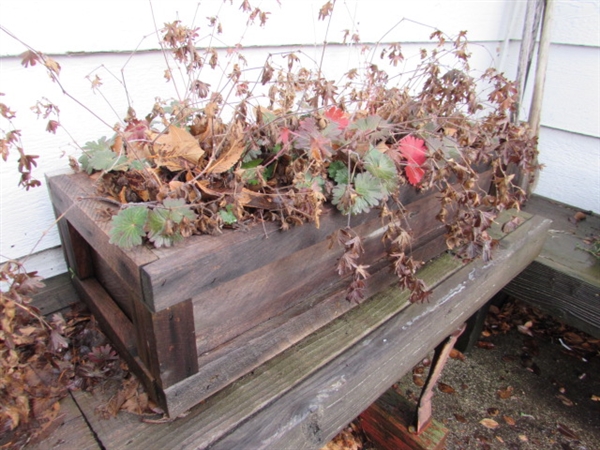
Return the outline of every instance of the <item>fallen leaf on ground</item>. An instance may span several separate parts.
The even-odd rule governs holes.
[[[579,440],[579,436],[565,425],[561,423],[557,423],[557,428],[560,433],[565,436],[571,439],[578,440]]]
[[[508,416],[503,416],[503,418],[506,424],[508,424],[510,426],[515,426],[516,424],[516,422],[512,417]]]
[[[512,386],[508,386],[508,387],[498,390],[496,394],[497,394],[498,398],[502,399],[506,399],[510,398],[513,394],[513,388]]]
[[[455,413],[454,416],[457,421],[461,423],[467,423],[467,419],[463,416],[459,414]]]
[[[413,382],[416,386],[421,387],[423,387],[425,383],[424,379],[420,376],[418,375],[413,375]]]
[[[489,429],[495,429],[500,425],[495,420],[487,418],[483,419],[479,422],[479,423]]]
[[[466,358],[464,354],[461,352],[453,348],[450,353],[450,358],[455,359],[457,359],[461,361],[465,361]]]
[[[556,396],[565,406],[570,406],[568,407],[574,406],[574,402],[565,396],[561,394],[560,394]]]
[[[499,412],[498,408],[488,408],[487,411],[488,415],[492,416],[493,417],[498,415],[499,413]]]
[[[438,384],[438,389],[442,392],[448,394],[453,394],[456,392],[454,388],[451,386],[447,384],[440,382]]]
[[[477,345],[477,347],[489,350],[490,349],[492,349],[496,346],[492,343],[487,341],[478,341],[476,345]]]
[[[600,396],[595,395],[591,395],[591,400],[596,402],[600,401]]]

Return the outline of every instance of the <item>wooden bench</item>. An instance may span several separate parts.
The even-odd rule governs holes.
[[[522,214],[524,221],[515,231],[505,235],[498,225],[493,232],[500,241],[493,260],[486,262],[478,260],[465,265],[447,253],[425,265],[419,274],[434,290],[430,301],[422,304],[409,304],[407,293],[391,288],[380,292],[358,307],[353,309],[193,408],[183,417],[161,425],[144,423],[136,416],[121,413],[116,419],[104,420],[94,410],[107,399],[84,392],[73,391],[72,398],[85,420],[75,414],[39,448],[51,448],[56,441],[82,448],[101,448],[112,449],[135,448],[156,449],[170,448],[253,449],[263,448],[286,449],[320,448],[373,403],[392,385],[532,262],[541,250],[551,222],[541,217]],[[46,296],[58,305],[59,291],[70,292],[61,296],[73,296],[72,288],[64,284],[51,288]],[[69,429],[77,425],[90,427],[88,431]]]
[[[600,263],[596,257],[581,249],[588,247],[584,240],[600,236],[600,216],[590,213],[584,213],[573,207],[538,196],[532,196],[524,211],[551,219],[552,225],[546,242],[538,257],[520,274],[505,287],[504,292],[543,310],[561,321],[600,339]],[[581,219],[575,217],[579,212]]]

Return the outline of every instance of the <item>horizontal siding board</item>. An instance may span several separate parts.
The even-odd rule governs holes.
[[[152,11],[147,0],[130,0],[121,3],[114,9],[99,1],[80,2],[71,0],[36,1],[4,0],[2,10],[4,23],[14,33],[34,48],[55,54],[78,52],[110,52],[157,49]],[[472,39],[488,41],[496,41],[504,39],[506,23],[516,5],[508,0],[489,2],[423,0],[419,2],[400,2],[389,0],[349,0],[338,6],[331,23],[328,41],[341,42],[344,29],[353,29],[353,22],[358,24],[362,40],[366,42],[378,42],[388,30],[387,40],[406,42],[425,42],[433,29],[438,28],[453,36],[462,30],[469,30]],[[262,0],[259,8],[270,13],[266,28],[257,26],[246,28],[246,17],[239,12],[239,1],[231,6],[222,2],[205,2],[197,9],[198,2],[173,0],[168,2],[154,1],[152,5],[158,27],[178,19],[200,27],[199,35],[208,42],[210,31],[206,17],[220,14],[224,29],[218,40],[226,46],[236,45],[242,36],[244,46],[268,46],[276,42],[280,45],[313,45],[324,40],[328,21],[318,21],[318,13],[325,0],[310,0],[283,2],[280,6],[276,0]],[[23,48],[5,35],[0,34],[0,51],[2,55],[19,55]],[[290,21],[303,24],[297,27],[289,27]],[[409,19],[400,26],[394,27],[402,18]],[[54,32],[47,33],[49,25]],[[35,15],[29,14],[32,9],[36,11]],[[250,2],[255,7],[259,2]]]
[[[539,175],[539,180],[534,190],[536,194],[546,197],[586,210],[591,210],[600,214],[600,139],[548,128],[542,127],[540,135],[540,163],[545,165]]]

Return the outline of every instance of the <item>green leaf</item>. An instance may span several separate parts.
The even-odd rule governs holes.
[[[329,177],[334,180],[338,184],[348,184],[348,168],[343,162],[339,161],[334,161],[329,165],[328,170]]]
[[[233,214],[232,209],[232,205],[227,205],[226,209],[222,209],[218,211],[219,214],[225,224],[230,225],[231,225],[237,222],[237,217]]]
[[[365,156],[364,161],[366,170],[377,179],[381,180],[382,185],[385,189],[387,194],[391,194],[396,189],[398,181],[398,176],[395,164],[389,156],[381,152],[372,146]]]
[[[354,180],[354,186],[355,190],[358,195],[355,199],[351,209],[352,214],[357,214],[369,211],[371,207],[377,206],[382,199],[386,197],[386,194],[383,190],[381,181],[374,177],[370,173],[366,172],[357,174]]]
[[[106,136],[103,136],[97,140],[99,141],[88,141],[82,148],[91,152],[99,151],[108,150],[112,151],[110,146],[114,143],[112,139],[108,140]]]
[[[247,162],[244,162],[241,166],[242,169],[246,169],[255,168],[262,164],[263,160],[259,158],[258,159],[254,159]]]
[[[133,206],[122,210],[112,218],[112,226],[109,233],[110,237],[110,243],[115,244],[122,248],[130,248],[137,245],[141,245],[142,239],[145,235],[144,227],[148,216],[148,209],[144,206]]]
[[[163,201],[164,208],[168,208],[168,218],[178,225],[185,217],[189,220],[193,220],[197,217],[194,213],[186,203],[184,199],[180,198],[174,199],[168,198]]]
[[[334,186],[332,194],[332,198],[331,202],[345,215],[349,214],[352,206],[351,201],[353,191],[352,187],[345,183],[341,183]]]

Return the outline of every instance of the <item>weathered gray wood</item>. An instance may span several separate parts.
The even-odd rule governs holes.
[[[162,256],[159,260],[142,268],[142,277],[145,301],[154,312],[179,302],[183,298],[196,298],[210,289],[230,289],[231,285],[221,287],[220,285],[229,282],[238,284],[238,279],[252,271],[263,269],[268,272],[267,265],[326,241],[327,237],[337,230],[346,227],[348,218],[330,207],[326,207],[319,228],[312,224],[296,227],[284,232],[280,231],[275,224],[266,224],[261,233],[249,232],[226,233],[220,236],[194,236],[183,244],[168,249],[154,250]],[[418,232],[424,223],[441,231],[441,224],[434,220],[439,210],[438,200],[433,192],[417,194],[413,189],[405,188],[402,198]],[[367,214],[362,214],[352,218],[352,227],[358,230],[361,226],[379,220],[379,211],[374,210]],[[490,182],[485,175],[482,182]]]
[[[375,296],[269,361],[192,409],[186,416],[168,424],[152,425],[142,423],[133,416],[121,415],[116,420],[104,421],[95,416],[94,409],[103,400],[82,392],[75,393],[79,405],[106,448],[204,448],[212,444],[216,448],[318,448],[371,403],[436,345],[533,259],[540,247],[550,222],[534,217],[503,239],[493,261],[486,263],[479,261],[463,265],[448,254],[426,265],[420,275],[433,285],[436,279],[446,279],[436,287],[432,300],[424,304],[407,304],[407,294],[391,289]]]
[[[330,249],[330,243],[324,234],[322,240],[287,257],[274,260],[233,280],[219,284],[215,288],[202,291],[200,295],[193,298],[196,322],[198,355],[202,354],[262,323],[269,319],[277,316],[304,299],[322,292],[330,285],[338,282],[340,278],[335,264],[344,251],[339,246]],[[434,219],[437,214],[437,199],[432,195],[407,206],[412,215],[410,223],[414,231],[414,240],[412,248],[415,258],[427,260],[445,251],[444,225]],[[375,219],[353,228],[359,236],[363,237],[363,245],[365,252],[360,259],[372,265],[386,256],[381,240],[385,229],[380,218]],[[428,241],[435,241],[438,245],[434,254],[424,254],[417,250]],[[347,276],[344,282],[348,287],[350,280]],[[253,257],[261,259],[263,254],[259,253]],[[263,245],[274,245],[266,240]],[[276,252],[275,256],[279,257],[278,248],[275,246]]]
[[[55,430],[50,435],[45,437],[41,442],[27,445],[26,449],[33,450],[66,449],[89,450],[99,450],[102,448],[95,439],[92,431],[88,426],[77,405],[71,396],[69,396],[60,401],[60,407],[59,417],[62,416],[63,423]]]
[[[33,296],[31,304],[39,309],[43,316],[48,316],[53,313],[58,312],[66,308],[75,303],[81,302],[71,281],[71,277],[69,273],[65,273],[43,280],[45,287],[41,289],[38,293]]]
[[[198,361],[199,370],[197,374],[165,390],[170,413],[176,415],[188,409],[200,399],[206,398],[257,367],[316,330],[326,325],[335,318],[357,306],[345,300],[347,285],[346,279],[338,279],[327,291],[311,297],[282,314],[258,326],[218,348],[201,356]],[[395,281],[395,276],[389,272],[388,265],[384,262],[373,268],[371,277],[366,282],[366,298],[381,290],[383,286],[388,286]],[[445,270],[433,273],[449,275],[457,262],[446,258],[436,262],[438,269],[443,266]],[[440,280],[427,275],[425,270],[423,279],[429,286],[433,286]],[[355,332],[346,343],[363,335],[359,332]],[[367,329],[366,323],[360,326],[363,331]]]
[[[331,439],[341,428],[364,410],[426,354],[496,293],[513,277],[529,264],[541,249],[550,221],[535,217],[502,240],[494,261],[489,262],[477,261],[464,267],[436,288],[431,302],[407,308],[330,363],[285,394],[269,407],[263,410],[211,447],[212,449],[275,448],[319,448]],[[387,290],[384,295],[391,295]]]
[[[535,261],[505,287],[505,292],[544,310],[562,321],[594,336],[600,337],[600,263],[590,254],[578,248],[585,246],[583,239],[600,235],[600,217],[589,213],[585,220],[577,222],[574,217],[578,209],[534,195],[524,210],[552,219],[553,223],[544,247]]]

